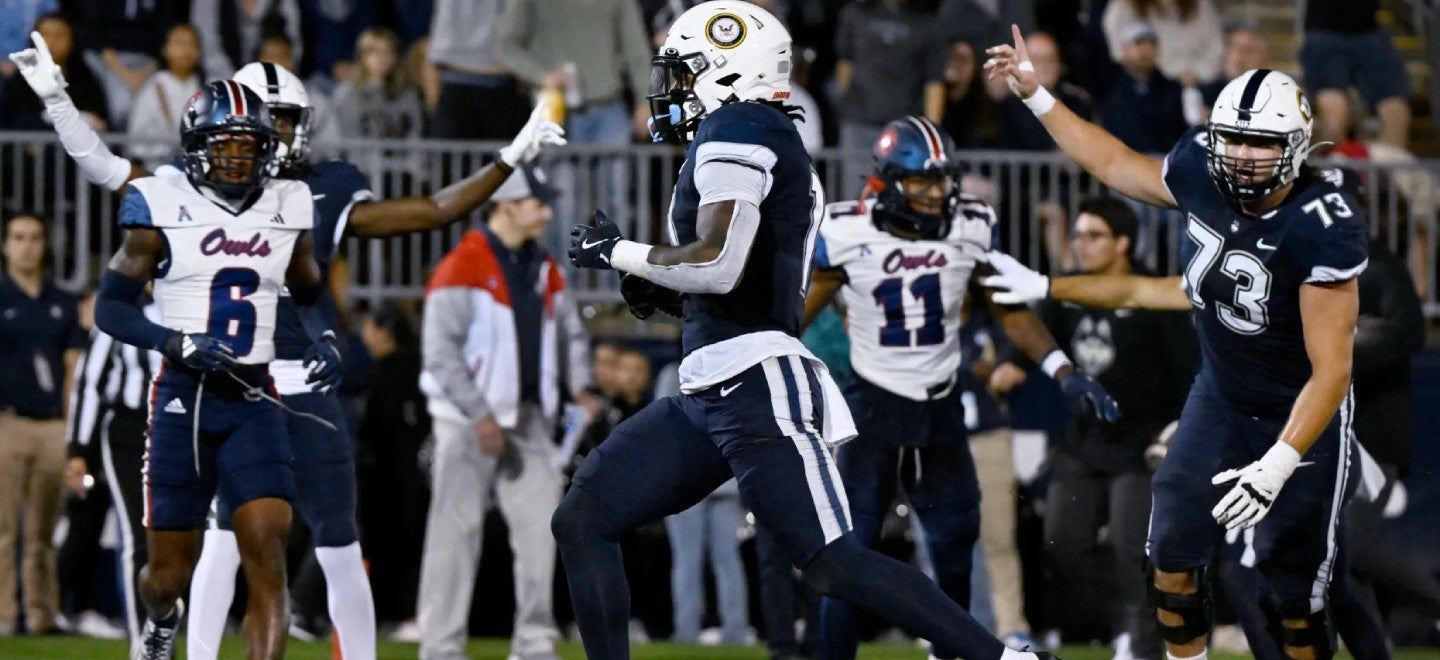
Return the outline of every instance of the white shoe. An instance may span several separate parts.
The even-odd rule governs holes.
[[[93,610],[87,610],[79,615],[74,623],[73,631],[83,636],[100,639],[117,640],[126,638],[126,632],[106,618]]]
[[[1250,648],[1248,642],[1243,632],[1237,625],[1219,625],[1214,628],[1209,648],[1220,652],[1243,655],[1250,655]]]
[[[419,643],[421,636],[417,620],[412,619],[403,622],[395,628],[395,629],[389,636],[390,641],[413,643]]]
[[[1112,645],[1114,652],[1112,660],[1136,660],[1131,651],[1131,637],[1129,633],[1122,633],[1114,638]]]
[[[139,642],[134,651],[133,660],[169,660],[173,658],[175,642],[178,634],[179,624],[184,614],[184,601],[176,600],[174,614],[175,623],[174,627],[165,627],[159,626],[152,620],[147,617]]]

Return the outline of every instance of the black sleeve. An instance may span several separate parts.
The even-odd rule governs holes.
[[[1369,267],[1360,275],[1361,313],[1354,342],[1353,365],[1357,376],[1367,369],[1387,369],[1424,346],[1425,322],[1421,304],[1412,278],[1402,261],[1383,246],[1371,246]]]

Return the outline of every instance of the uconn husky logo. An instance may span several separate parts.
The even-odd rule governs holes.
[[[266,257],[271,253],[271,249],[267,241],[262,240],[261,233],[257,231],[247,240],[233,240],[229,238],[223,229],[216,229],[201,239],[200,249],[203,255],[210,256],[220,255],[237,256]]]

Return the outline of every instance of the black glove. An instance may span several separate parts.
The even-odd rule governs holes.
[[[594,215],[594,226],[576,225],[571,230],[571,242],[568,252],[572,264],[578,268],[611,269],[611,254],[615,246],[622,238],[619,228],[609,220],[603,212],[597,210]]]
[[[1118,404],[1099,382],[1074,370],[1061,379],[1059,384],[1074,413],[1078,415],[1093,414],[1101,420],[1112,423],[1119,420],[1121,416]]]
[[[233,367],[237,365],[233,350],[228,343],[201,333],[185,333],[175,332],[169,336],[161,350],[162,354],[172,362],[198,371],[213,371]]]
[[[683,306],[680,294],[676,291],[659,285],[633,274],[623,274],[621,278],[620,291],[632,314],[640,320],[648,319],[657,310],[677,319],[683,318]]]
[[[303,356],[303,363],[308,372],[306,383],[316,392],[327,392],[339,386],[342,379],[342,359],[334,332],[328,330],[306,350]]]

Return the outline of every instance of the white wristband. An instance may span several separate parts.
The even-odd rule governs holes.
[[[648,256],[653,246],[628,240],[620,240],[613,248],[611,254],[611,268],[643,277],[648,274],[650,265],[648,261]]]
[[[1031,110],[1034,115],[1038,117],[1042,116],[1051,110],[1056,105],[1056,99],[1042,86],[1038,86],[1036,92],[1021,101]]]
[[[1041,362],[1041,368],[1050,378],[1055,379],[1057,371],[1066,366],[1072,366],[1071,362],[1064,352],[1057,347],[1045,355]]]

